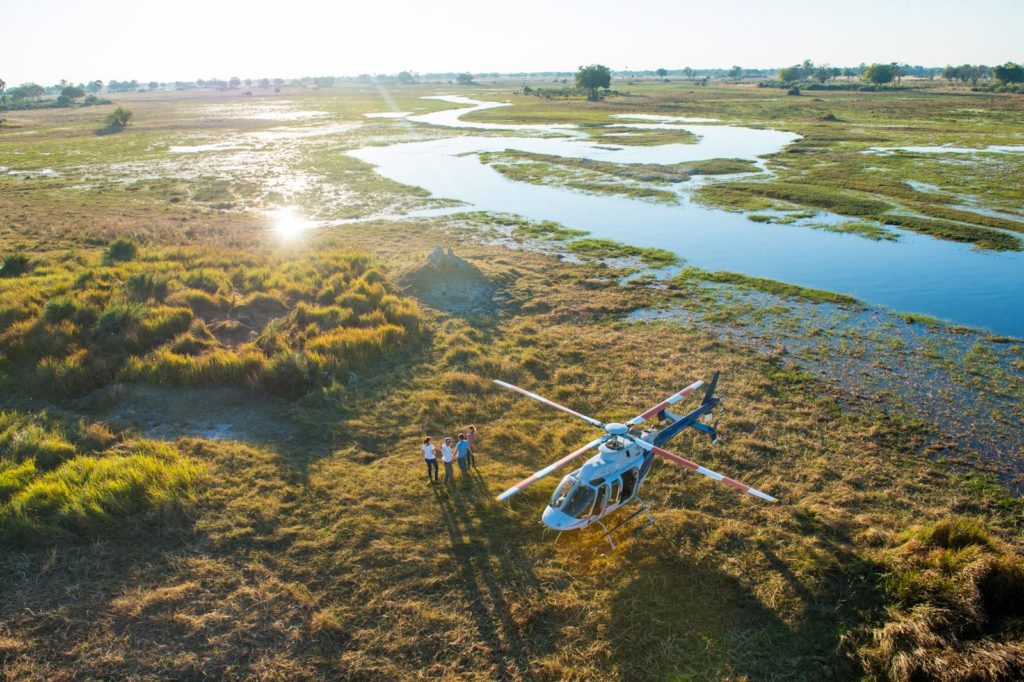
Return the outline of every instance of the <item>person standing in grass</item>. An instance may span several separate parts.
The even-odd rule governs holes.
[[[456,446],[457,456],[460,469],[462,475],[468,474],[468,462],[470,447],[465,434],[460,433],[458,442]]]
[[[475,445],[477,437],[475,426],[471,425],[467,428],[466,439],[469,445],[469,452],[468,456],[470,465],[474,468],[476,468],[475,455]]]
[[[434,483],[438,483],[438,465],[434,449],[430,437],[426,437],[423,442],[422,449],[427,468],[428,480]]]
[[[446,437],[441,447],[442,460],[444,465],[444,484],[450,488],[453,483],[454,478],[453,467],[453,454],[450,437]]]

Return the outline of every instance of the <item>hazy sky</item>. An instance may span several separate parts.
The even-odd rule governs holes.
[[[538,0],[460,2],[452,0],[266,1],[178,0],[174,2],[87,0],[1,0],[0,77],[9,83],[130,79],[167,81],[238,77],[282,77],[416,71],[525,71],[574,70],[580,64],[598,62],[619,69],[785,66],[808,59],[839,66],[878,61],[933,65],[966,62],[992,64],[1024,60],[1024,0],[845,0],[779,0],[771,3],[748,0]]]

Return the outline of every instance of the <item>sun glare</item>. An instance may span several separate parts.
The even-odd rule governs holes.
[[[272,223],[271,231],[282,240],[288,242],[299,240],[305,232],[318,226],[318,223],[303,216],[296,207],[282,207],[269,213]]]

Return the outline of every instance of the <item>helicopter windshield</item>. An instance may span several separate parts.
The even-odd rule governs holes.
[[[596,494],[594,489],[585,484],[579,484],[570,493],[561,510],[565,514],[574,518],[581,518],[588,515],[593,504]]]
[[[570,473],[564,477],[554,492],[550,501],[550,506],[556,509],[560,507],[567,497],[575,484],[578,483],[578,479]]]

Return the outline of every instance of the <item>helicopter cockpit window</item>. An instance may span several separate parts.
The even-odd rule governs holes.
[[[584,484],[580,484],[573,489],[561,510],[565,514],[574,518],[581,518],[589,514],[594,501],[596,493],[594,489]]]
[[[570,474],[564,477],[554,492],[549,505],[554,508],[559,508],[563,503],[573,487],[579,480]]]

